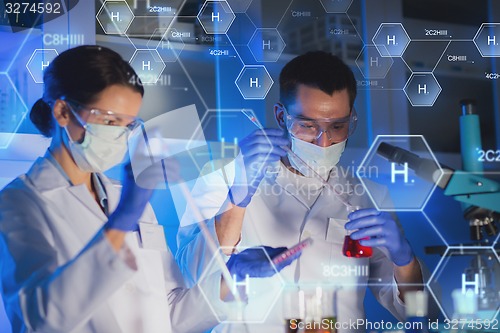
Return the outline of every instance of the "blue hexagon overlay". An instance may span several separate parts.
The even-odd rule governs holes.
[[[251,122],[246,114],[250,115],[256,119],[254,111],[250,109],[208,109],[203,115],[199,124],[194,131],[187,145],[188,153],[196,168],[201,172],[208,162],[221,161],[226,162],[216,166],[212,164],[215,172],[215,168],[222,167],[230,161],[234,161],[239,153],[238,141],[239,142],[258,128]],[[210,155],[207,151],[195,149],[199,143],[201,137],[206,138],[207,142],[210,146]],[[212,177],[201,177],[208,187],[215,185],[220,186],[218,179],[214,184]],[[216,138],[210,137],[210,133],[218,133]],[[247,185],[246,182],[240,184],[236,181],[233,185]],[[265,136],[266,141],[271,145],[269,138]],[[240,126],[234,127],[236,121]],[[267,152],[268,156],[271,152]]]
[[[157,50],[137,49],[134,53],[130,61],[131,66],[134,68],[137,74],[141,80],[143,84],[155,84],[159,78],[166,66],[162,59]]]
[[[433,106],[442,89],[438,82],[433,73],[427,72],[429,73],[412,73],[410,77],[404,87],[403,90],[405,93],[412,106]]]
[[[384,53],[388,53],[384,45],[377,46],[373,45],[365,45],[355,61],[362,74],[365,79],[384,79],[392,66],[394,62],[392,57],[382,57],[379,52],[379,48],[385,50]]]
[[[226,0],[219,0],[217,1],[205,1],[197,16],[197,18],[203,28],[207,34],[225,34],[229,29],[236,16],[229,5]]]
[[[419,135],[378,135],[360,165],[356,173],[376,208],[383,211],[422,211],[433,192],[437,183],[442,176],[443,172],[435,157],[423,136]],[[408,150],[422,158],[429,160],[440,171],[433,176],[436,182],[430,182],[419,177],[410,167],[390,162],[381,156],[377,154],[377,150],[382,142]]]
[[[249,66],[245,65],[235,81],[235,83],[240,91],[243,97],[248,100],[257,99],[263,99],[266,97],[274,82],[267,70],[265,66],[259,65],[253,65]]]
[[[106,0],[102,5],[96,15],[97,20],[106,34],[115,34],[124,35],[127,31],[130,25],[134,19],[134,15],[132,11],[125,0]]]
[[[286,45],[280,34],[277,29],[273,28],[258,28],[254,33],[249,42],[248,46],[252,54],[256,61],[261,62],[276,62],[281,55]]]
[[[252,0],[226,0],[231,7],[235,14],[236,13],[245,13],[247,10]]]
[[[500,300],[498,292],[500,282],[494,273],[500,271],[500,259],[492,247],[480,247],[450,246],[443,255],[427,284],[432,295],[447,319],[453,319],[460,322],[467,322],[478,317],[484,321],[496,318],[500,310]]]
[[[320,2],[324,8],[327,13],[343,13],[347,12],[353,1],[354,0],[320,0]]]
[[[28,61],[26,67],[33,79],[35,83],[43,83],[43,73],[45,69],[49,66],[50,62],[54,60],[58,53],[55,49],[35,49],[35,50]]]
[[[372,40],[373,44],[379,49],[379,52],[382,57],[398,57],[402,56],[407,47],[410,42],[410,38],[406,31],[401,23],[382,23],[379,27],[374,36]],[[378,45],[384,45],[386,48],[379,48]]]
[[[14,136],[17,132],[20,125],[26,116],[28,109],[23,100],[9,76],[5,73],[0,73],[0,91],[4,92],[1,103],[3,104],[2,109],[7,110],[7,113],[0,112],[0,149],[7,149]]]
[[[184,34],[180,32],[173,28],[164,30],[156,29],[147,44],[149,49],[155,49],[160,55],[162,59],[166,62],[176,62],[178,59],[185,46],[182,36]],[[159,41],[154,39],[161,36]]]
[[[482,57],[500,57],[500,23],[483,23],[477,32],[473,40],[476,46]]]
[[[227,313],[227,318],[220,318],[213,299],[207,295],[211,292],[203,290],[203,282],[211,275],[220,270],[216,256],[225,256],[223,252],[225,250],[233,251],[233,247],[219,247],[219,248],[205,269],[198,283],[198,286],[207,303],[219,322],[232,323],[263,323],[266,319],[285,288],[285,283],[267,254],[266,256],[276,273],[272,278],[250,278],[245,281],[233,281],[233,290],[237,289],[242,296],[246,298],[246,304],[242,304],[235,301],[231,304],[231,313]],[[264,248],[260,247],[254,247],[260,249],[265,252]],[[220,299],[215,302],[219,303]],[[247,248],[242,248],[241,251]]]

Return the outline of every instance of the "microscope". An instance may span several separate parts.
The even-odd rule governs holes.
[[[500,300],[500,270],[488,264],[496,259],[492,252],[489,257],[483,247],[491,247],[488,239],[499,234],[497,225],[500,218],[500,183],[483,176],[483,165],[478,157],[478,153],[482,148],[479,120],[476,110],[476,104],[474,100],[466,99],[460,102],[461,109],[460,124],[460,136],[462,163],[463,170],[455,170],[444,165],[439,168],[435,161],[424,158],[404,149],[382,142],[377,149],[377,153],[389,161],[401,165],[407,164],[408,168],[413,169],[417,176],[434,183],[443,190],[445,195],[450,196],[461,203],[464,219],[468,222],[472,244],[464,245],[460,244],[446,252],[447,246],[434,246],[425,248],[427,254],[437,254],[451,256],[472,256],[471,264],[465,271],[463,276],[466,281],[478,281],[478,311],[496,310]],[[500,248],[496,248],[497,253]]]

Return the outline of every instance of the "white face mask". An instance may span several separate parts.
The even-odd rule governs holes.
[[[338,163],[346,145],[346,140],[327,147],[323,147],[292,137],[291,138],[291,150],[325,180],[327,180],[330,172],[333,168]],[[306,177],[313,177],[310,170],[294,157],[288,154],[288,158],[292,166]]]
[[[128,149],[128,135],[129,131],[127,127],[93,124],[87,123],[83,143],[78,143],[72,140],[66,127],[64,127],[69,139],[69,148],[73,158],[78,167],[83,171],[90,172],[103,172],[119,164],[123,160]]]

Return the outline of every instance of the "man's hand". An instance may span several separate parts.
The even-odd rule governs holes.
[[[375,209],[363,209],[352,213],[347,217],[351,220],[344,227],[349,230],[358,230],[351,234],[351,238],[355,240],[360,240],[360,244],[364,246],[377,247],[386,247],[394,264],[398,266],[405,266],[411,263],[414,258],[413,252],[408,242],[402,234],[397,224],[388,212],[380,212]]]
[[[227,263],[227,266],[232,275],[236,275],[238,280],[244,280],[247,274],[250,277],[272,277],[277,271],[281,271],[285,267],[289,265],[301,255],[301,252],[299,252],[276,265],[275,264],[276,269],[274,269],[269,259],[272,259],[287,249],[286,247],[275,248],[264,246],[262,247],[250,248],[245,250],[240,253],[232,255]]]
[[[278,256],[287,249],[286,247],[274,248],[266,246],[249,248],[237,254],[232,254],[227,264],[230,273],[233,277],[236,276],[236,281],[243,281],[247,276],[254,278],[259,278],[270,277],[280,271],[285,267],[289,265],[300,256],[302,252],[299,251],[273,267],[269,259],[272,259]],[[221,280],[221,299],[227,301],[232,300],[232,298],[228,298],[231,288],[226,284],[224,280]]]
[[[289,144],[289,140],[284,137],[284,131],[279,129],[265,129],[261,130],[257,130],[239,142],[240,154],[239,159],[242,160],[237,166],[235,181],[231,189],[231,193],[235,204],[241,207],[245,207],[249,204],[259,185],[266,173],[266,169],[273,163],[279,161],[281,157],[286,155],[286,151],[281,147]]]
[[[364,209],[351,213],[348,217],[351,221],[345,224],[346,229],[351,230],[360,229],[351,234],[351,239],[360,240],[361,245],[376,247],[386,247],[394,264],[394,277],[398,286],[400,300],[404,302],[405,293],[409,291],[419,290],[423,290],[423,284],[421,267],[416,259],[408,242],[404,237],[397,224],[389,213],[385,212],[380,212],[375,209]],[[370,239],[362,239],[368,237]]]

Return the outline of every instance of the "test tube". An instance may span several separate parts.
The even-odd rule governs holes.
[[[285,325],[285,329],[286,333],[302,333],[304,330],[299,330],[299,326],[302,324],[305,318],[305,296],[304,291],[299,288],[295,286],[285,288],[283,295],[283,314]]]
[[[337,287],[326,287],[326,286],[322,288],[322,317],[321,321],[322,325],[320,332],[323,333],[336,333],[337,313],[336,301],[337,295]]]
[[[466,321],[468,320],[475,319],[478,309],[478,300],[477,302],[478,295],[472,290],[468,290],[456,289],[452,291],[452,296],[454,308],[453,319]]]
[[[408,325],[405,330],[405,333],[426,333],[428,332],[427,328],[428,322],[427,318],[428,296],[427,292],[422,290],[416,291],[407,291],[404,296],[406,307],[406,323],[412,323],[412,325]]]
[[[312,238],[307,238],[291,248],[286,250],[272,259],[273,264],[277,265],[288,259],[304,249],[309,246],[312,245],[313,241]]]

